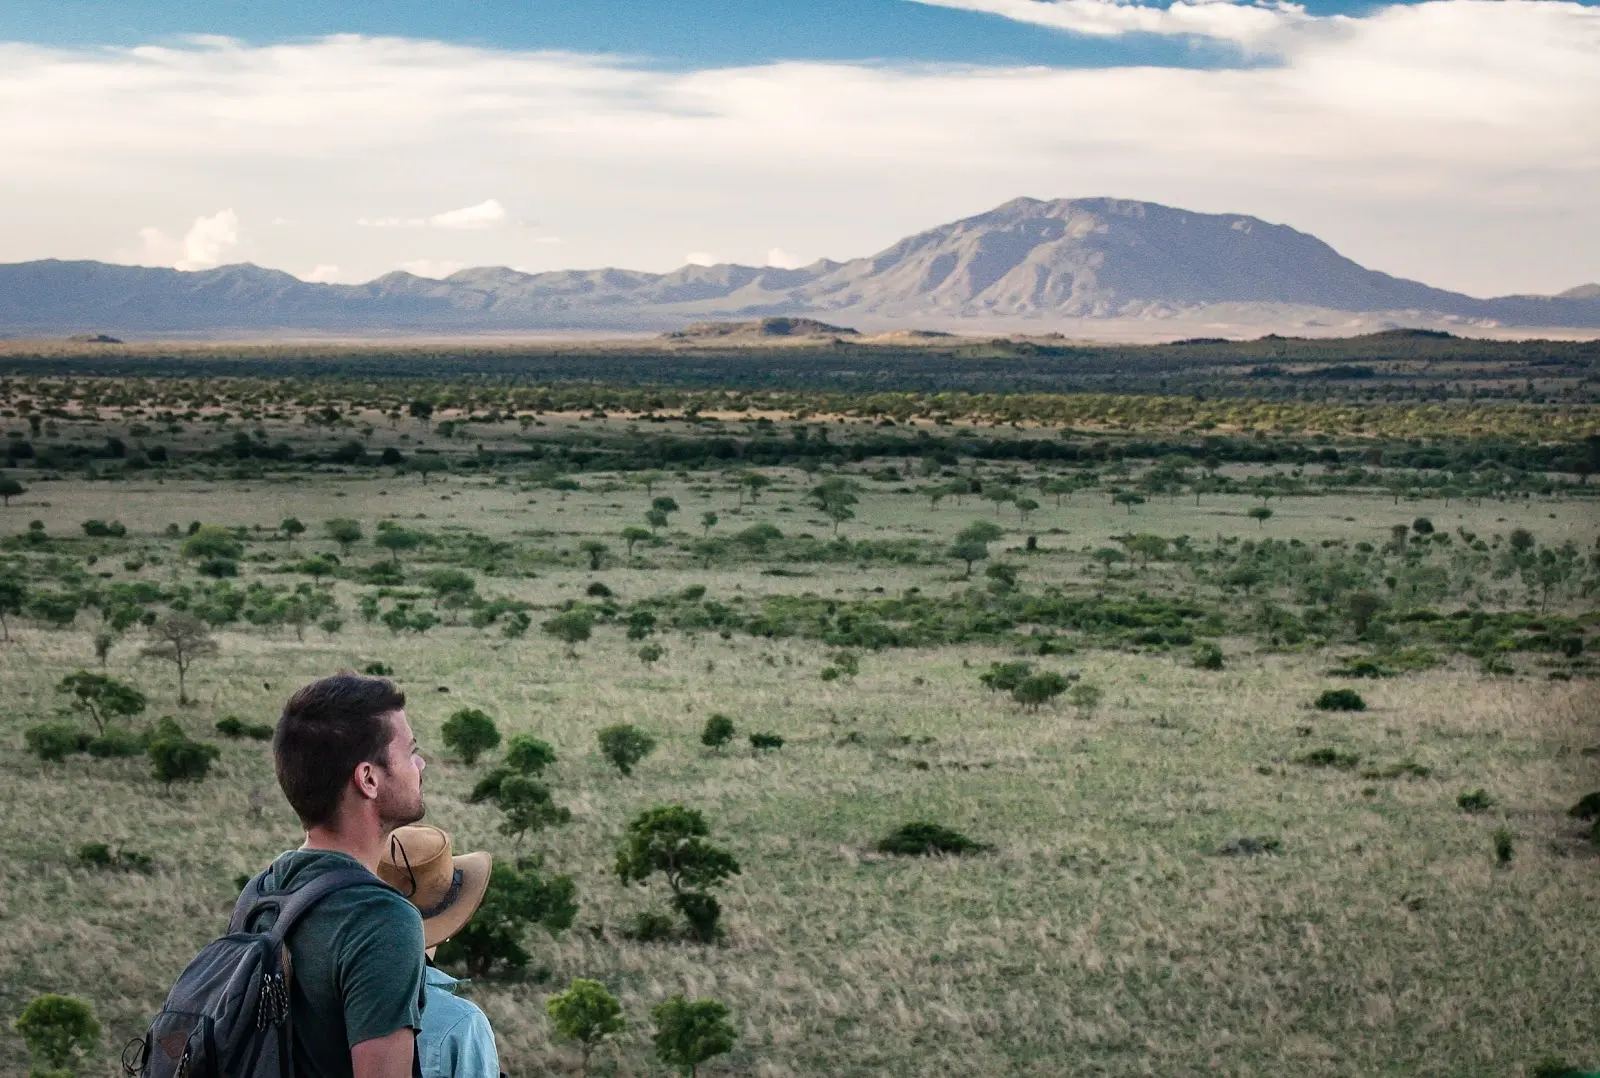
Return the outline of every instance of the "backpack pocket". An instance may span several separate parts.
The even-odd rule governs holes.
[[[140,1078],[222,1078],[218,1060],[213,1019],[209,1015],[168,1010],[163,1010],[153,1021],[144,1041],[140,1071],[136,1072]]]

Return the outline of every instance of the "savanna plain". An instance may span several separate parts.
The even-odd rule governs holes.
[[[102,1027],[76,1071],[109,1076],[192,953],[223,929],[240,880],[301,840],[260,737],[296,686],[341,668],[387,672],[403,687],[425,758],[426,815],[463,850],[488,849],[529,901],[498,913],[501,934],[440,955],[491,1019],[509,1075],[578,1074],[581,1053],[553,1032],[544,1001],[580,976],[606,984],[629,1024],[593,1052],[590,1074],[664,1074],[651,1052],[649,1010],[675,992],[725,1003],[737,1039],[704,1075],[1526,1075],[1600,1061],[1600,849],[1595,845],[1600,783],[1600,505],[1600,415],[1583,380],[1548,400],[1419,401],[1343,381],[1286,403],[1239,377],[1236,396],[975,397],[518,382],[514,375],[383,378],[327,359],[292,376],[137,374],[137,354],[113,370],[10,367],[0,377],[0,493],[0,740],[0,1075],[24,1075],[30,1062],[11,1020],[40,993],[88,1001]],[[663,804],[695,809],[739,871],[707,883],[721,914],[697,925],[660,875],[627,883],[617,862],[631,820]],[[597,732],[625,724],[654,746],[622,770],[602,751]],[[514,797],[506,751],[532,737],[554,752]]]

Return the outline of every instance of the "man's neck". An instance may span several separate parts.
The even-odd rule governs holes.
[[[384,851],[387,834],[377,825],[356,827],[350,826],[341,827],[320,826],[307,829],[302,849],[319,850],[343,853],[353,858],[375,873]]]

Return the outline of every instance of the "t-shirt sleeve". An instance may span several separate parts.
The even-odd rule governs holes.
[[[349,1046],[390,1035],[400,1029],[420,1029],[424,957],[423,929],[420,914],[407,901],[386,893],[375,893],[371,899],[364,899],[338,944],[335,963]]]

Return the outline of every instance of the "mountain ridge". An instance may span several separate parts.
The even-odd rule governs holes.
[[[1040,200],[1021,196],[982,213],[909,235],[875,254],[839,262],[822,259],[800,268],[687,265],[663,274],[612,267],[527,273],[503,266],[470,267],[438,280],[395,270],[361,284],[319,284],[247,263],[193,271],[50,259],[0,266],[0,333],[67,332],[380,331],[408,333],[575,329],[670,330],[715,318],[807,317],[895,326],[928,321],[982,327],[1000,320],[1039,326],[1113,320],[1201,319],[1213,307],[1261,319],[1307,319],[1305,312],[1401,313],[1468,326],[1600,327],[1600,286],[1584,285],[1557,296],[1471,297],[1362,267],[1313,235],[1244,214],[1205,214],[1148,202],[1110,198]]]

